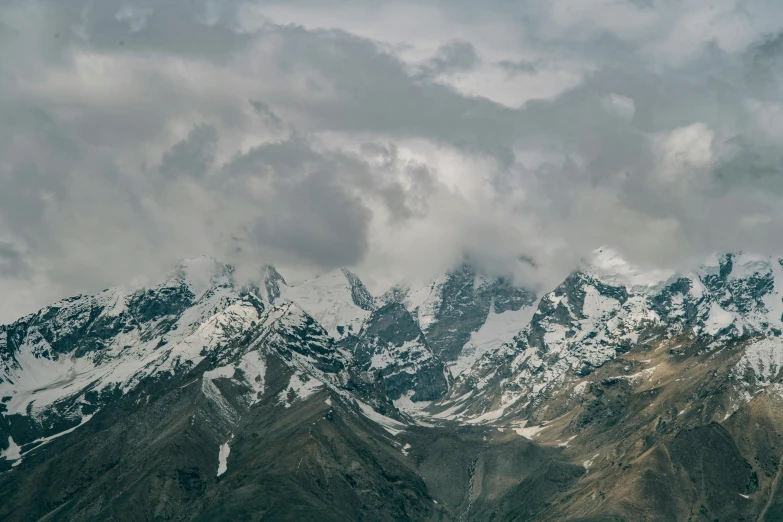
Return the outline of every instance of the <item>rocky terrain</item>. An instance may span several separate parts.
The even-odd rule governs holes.
[[[592,261],[541,296],[463,264],[423,285],[403,282],[373,297],[357,276],[344,268],[293,286],[273,267],[259,268],[258,284],[237,285],[232,268],[208,257],[185,261],[160,284],[147,288],[112,288],[96,295],[71,297],[0,328],[0,520],[594,520],[783,520],[783,260],[742,254],[721,255],[689,274],[648,273],[631,267],[609,251],[599,250]]]

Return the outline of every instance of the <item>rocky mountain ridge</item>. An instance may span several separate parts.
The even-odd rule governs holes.
[[[783,396],[780,371],[783,360],[783,260],[730,253],[689,274],[664,274],[639,271],[601,250],[596,264],[574,273],[542,298],[503,279],[486,278],[466,264],[421,286],[401,284],[375,298],[349,270],[338,270],[298,285],[289,285],[274,267],[265,267],[259,284],[238,288],[230,267],[206,257],[184,262],[162,283],[151,288],[117,289],[64,300],[0,329],[0,496],[3,518],[26,520],[58,515],[68,519],[95,519],[234,517],[245,511],[301,520],[341,505],[338,519],[382,519],[451,520],[638,520],[638,513],[655,520],[768,519],[783,511],[777,500],[783,432],[776,409]],[[238,489],[263,487],[291,500],[289,507],[242,496],[223,486],[230,479]],[[729,454],[729,462],[706,473],[690,456],[694,451],[710,458]],[[152,472],[165,493],[131,485]],[[149,443],[128,455],[121,443],[131,436]],[[298,462],[287,462],[283,433],[297,449]],[[31,486],[44,473],[54,474],[48,491]],[[105,449],[85,454],[78,441],[87,438]],[[152,441],[137,426],[148,426],[168,435]],[[86,467],[88,480],[72,481],[74,470]],[[764,427],[746,433],[740,426],[748,421]]]

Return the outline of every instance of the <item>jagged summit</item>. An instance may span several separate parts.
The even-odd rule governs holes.
[[[282,275],[277,270],[273,265],[265,265],[264,270],[263,283],[267,301],[274,304],[276,299],[280,297],[281,290],[280,289],[281,286],[288,286]]]
[[[487,341],[508,341],[520,329],[508,325],[509,321],[522,321],[531,313],[526,312],[536,301],[536,294],[523,288],[514,287],[506,278],[486,278],[469,264],[461,264],[454,269],[422,285],[413,287],[406,283],[396,285],[382,296],[381,302],[401,302],[413,315],[437,355],[450,363],[452,373],[456,375],[468,368],[489,348]]]
[[[353,303],[360,308],[367,311],[373,311],[376,307],[375,299],[366,288],[360,279],[352,272],[344,268],[340,270],[349,283],[351,291],[351,295]]]

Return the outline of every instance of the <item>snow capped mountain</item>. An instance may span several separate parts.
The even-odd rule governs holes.
[[[134,390],[144,381],[163,379],[193,370],[204,362],[213,368],[204,372],[202,391],[229,418],[238,418],[237,407],[225,403],[213,382],[224,378],[246,388],[246,403],[251,406],[264,388],[265,351],[240,353],[235,346],[260,343],[295,370],[289,390],[281,400],[290,406],[295,397],[322,386],[338,387],[356,379],[371,382],[379,371],[387,385],[380,403],[376,394],[364,399],[377,404],[403,397],[416,401],[436,399],[448,390],[448,379],[442,362],[435,357],[417,326],[403,308],[394,305],[376,310],[374,300],[356,275],[347,270],[335,271],[297,286],[289,286],[273,267],[266,267],[264,277],[265,301],[234,285],[231,267],[210,258],[198,258],[180,263],[161,284],[148,288],[112,288],[94,296],[79,296],[64,300],[0,329],[0,408],[0,446],[6,455],[17,455],[8,449],[21,444],[22,456],[42,440],[64,434],[90,420],[96,411]]]
[[[534,513],[535,518],[557,520],[608,508],[624,513],[626,499],[655,519],[667,502],[651,507],[635,497],[646,487],[678,499],[644,478],[656,473],[686,489],[701,480],[689,454],[732,441],[718,452],[734,459],[714,473],[742,477],[747,483],[711,486],[716,491],[758,503],[774,486],[779,464],[765,460],[767,453],[783,454],[783,444],[763,433],[783,434],[777,411],[783,404],[783,259],[742,254],[722,255],[691,273],[644,272],[602,248],[592,261],[540,298],[502,278],[488,278],[465,264],[422,285],[398,284],[376,300],[352,271],[336,270],[298,285],[290,285],[274,267],[265,266],[257,284],[239,288],[230,267],[208,257],[184,261],[160,284],[147,288],[117,288],[61,301],[0,328],[0,503],[38,519],[59,508],[56,500],[26,501],[48,493],[23,485],[47,466],[76,470],[86,458],[93,483],[104,473],[130,488],[120,470],[137,469],[165,479],[180,516],[186,517],[195,498],[209,511],[206,490],[240,514],[250,500],[234,496],[248,476],[304,504],[333,505],[341,497],[352,519],[383,511],[383,518],[458,519],[466,511],[475,520],[487,520],[491,513]],[[97,489],[81,484],[71,506],[73,519],[113,505],[106,484]],[[735,513],[756,513],[755,503],[731,507],[695,492],[694,500],[681,501],[731,520]],[[743,439],[742,425],[750,422],[765,429]],[[538,497],[548,499],[549,509],[529,502]],[[67,480],[53,490],[68,497]],[[121,466],[108,456],[119,453],[127,460]],[[138,498],[159,495],[155,489],[145,489]],[[538,490],[555,480],[561,487]],[[386,490],[394,502],[375,494]]]
[[[342,369],[352,366],[365,375],[381,374],[390,401],[433,401],[443,398],[453,410],[453,401],[471,395],[450,416],[464,420],[519,414],[536,408],[549,392],[589,373],[654,336],[700,335],[716,345],[754,334],[776,338],[783,331],[782,266],[779,260],[741,255],[727,255],[693,273],[681,274],[639,271],[605,248],[585,270],[572,275],[536,303],[534,295],[501,279],[490,280],[465,264],[417,288],[398,284],[376,301],[354,273],[341,269],[291,287],[274,267],[264,267],[263,302],[235,287],[229,267],[207,257],[182,262],[162,284],[150,289],[110,289],[92,297],[82,296],[65,300],[6,327],[1,331],[3,415],[28,416],[42,426],[55,415],[61,427],[79,423],[105,400],[95,398],[129,391],[142,379],[198,365],[208,355],[259,324],[269,309],[300,310],[301,338],[310,339],[308,328],[324,329],[314,351],[316,367]],[[778,364],[774,339],[751,347],[736,372],[753,372],[763,381]]]
[[[509,416],[524,418],[539,407],[551,394],[580,380],[608,362],[636,347],[647,346],[657,339],[692,338],[706,351],[717,350],[732,343],[758,336],[773,339],[749,347],[738,371],[753,371],[765,377],[777,364],[778,352],[770,347],[778,345],[783,308],[783,261],[774,258],[729,254],[716,259],[714,265],[705,265],[695,272],[686,274],[646,273],[633,269],[616,258],[598,257],[604,265],[593,273],[583,271],[572,274],[558,288],[542,297],[529,323],[511,341],[488,349],[469,371],[462,373],[450,395],[451,417],[467,419],[498,418]],[[618,272],[606,272],[607,265],[617,268]],[[458,400],[469,394],[470,400]]]
[[[249,327],[258,315],[255,307],[242,299],[232,287],[230,268],[207,257],[180,264],[162,284],[149,289],[109,289],[95,296],[79,296],[59,302],[0,329],[0,393],[4,432],[22,426],[27,440],[51,436],[85,422],[106,402],[131,390],[142,380],[196,366],[210,353]]]

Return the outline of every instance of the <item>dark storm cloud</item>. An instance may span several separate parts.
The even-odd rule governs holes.
[[[469,71],[479,65],[480,59],[474,46],[470,42],[460,41],[454,41],[439,47],[437,55],[428,61],[424,68],[424,76],[437,76],[438,75]]]
[[[259,181],[265,184],[266,190],[252,198],[261,216],[250,226],[251,232],[246,239],[259,245],[268,245],[295,257],[308,260],[321,267],[332,268],[359,263],[366,253],[370,221],[373,216],[367,202],[374,201],[389,214],[390,219],[396,220],[408,218],[413,211],[409,206],[409,199],[415,200],[420,186],[415,185],[408,191],[395,180],[383,175],[385,170],[398,168],[400,161],[395,151],[376,144],[364,144],[359,154],[316,151],[302,136],[294,136],[289,139],[262,145],[232,159],[225,167],[226,175],[230,178],[229,185],[219,179],[213,180],[226,190],[228,200],[237,201],[247,197],[248,187]],[[374,169],[367,161],[380,155],[384,156],[384,164]],[[423,175],[418,172],[412,175],[417,179]]]
[[[511,146],[514,134],[515,111],[486,99],[467,97],[446,86],[435,83],[416,81],[398,58],[381,50],[371,41],[354,37],[338,31],[308,31],[301,28],[285,28],[277,31],[275,35],[285,72],[294,75],[299,68],[315,71],[324,84],[313,83],[314,99],[290,99],[282,92],[280,103],[297,107],[306,113],[313,130],[353,132],[380,132],[402,137],[411,136],[433,139],[475,152],[494,156],[506,163],[514,161]],[[324,92],[327,102],[319,101]]]
[[[319,265],[330,268],[355,264],[361,260],[367,248],[367,228],[371,217],[369,209],[356,197],[350,196],[327,172],[315,172],[304,179],[291,183],[285,182],[278,188],[275,198],[269,200],[263,216],[252,225],[251,235],[260,242],[277,248],[291,255],[317,261]]]

